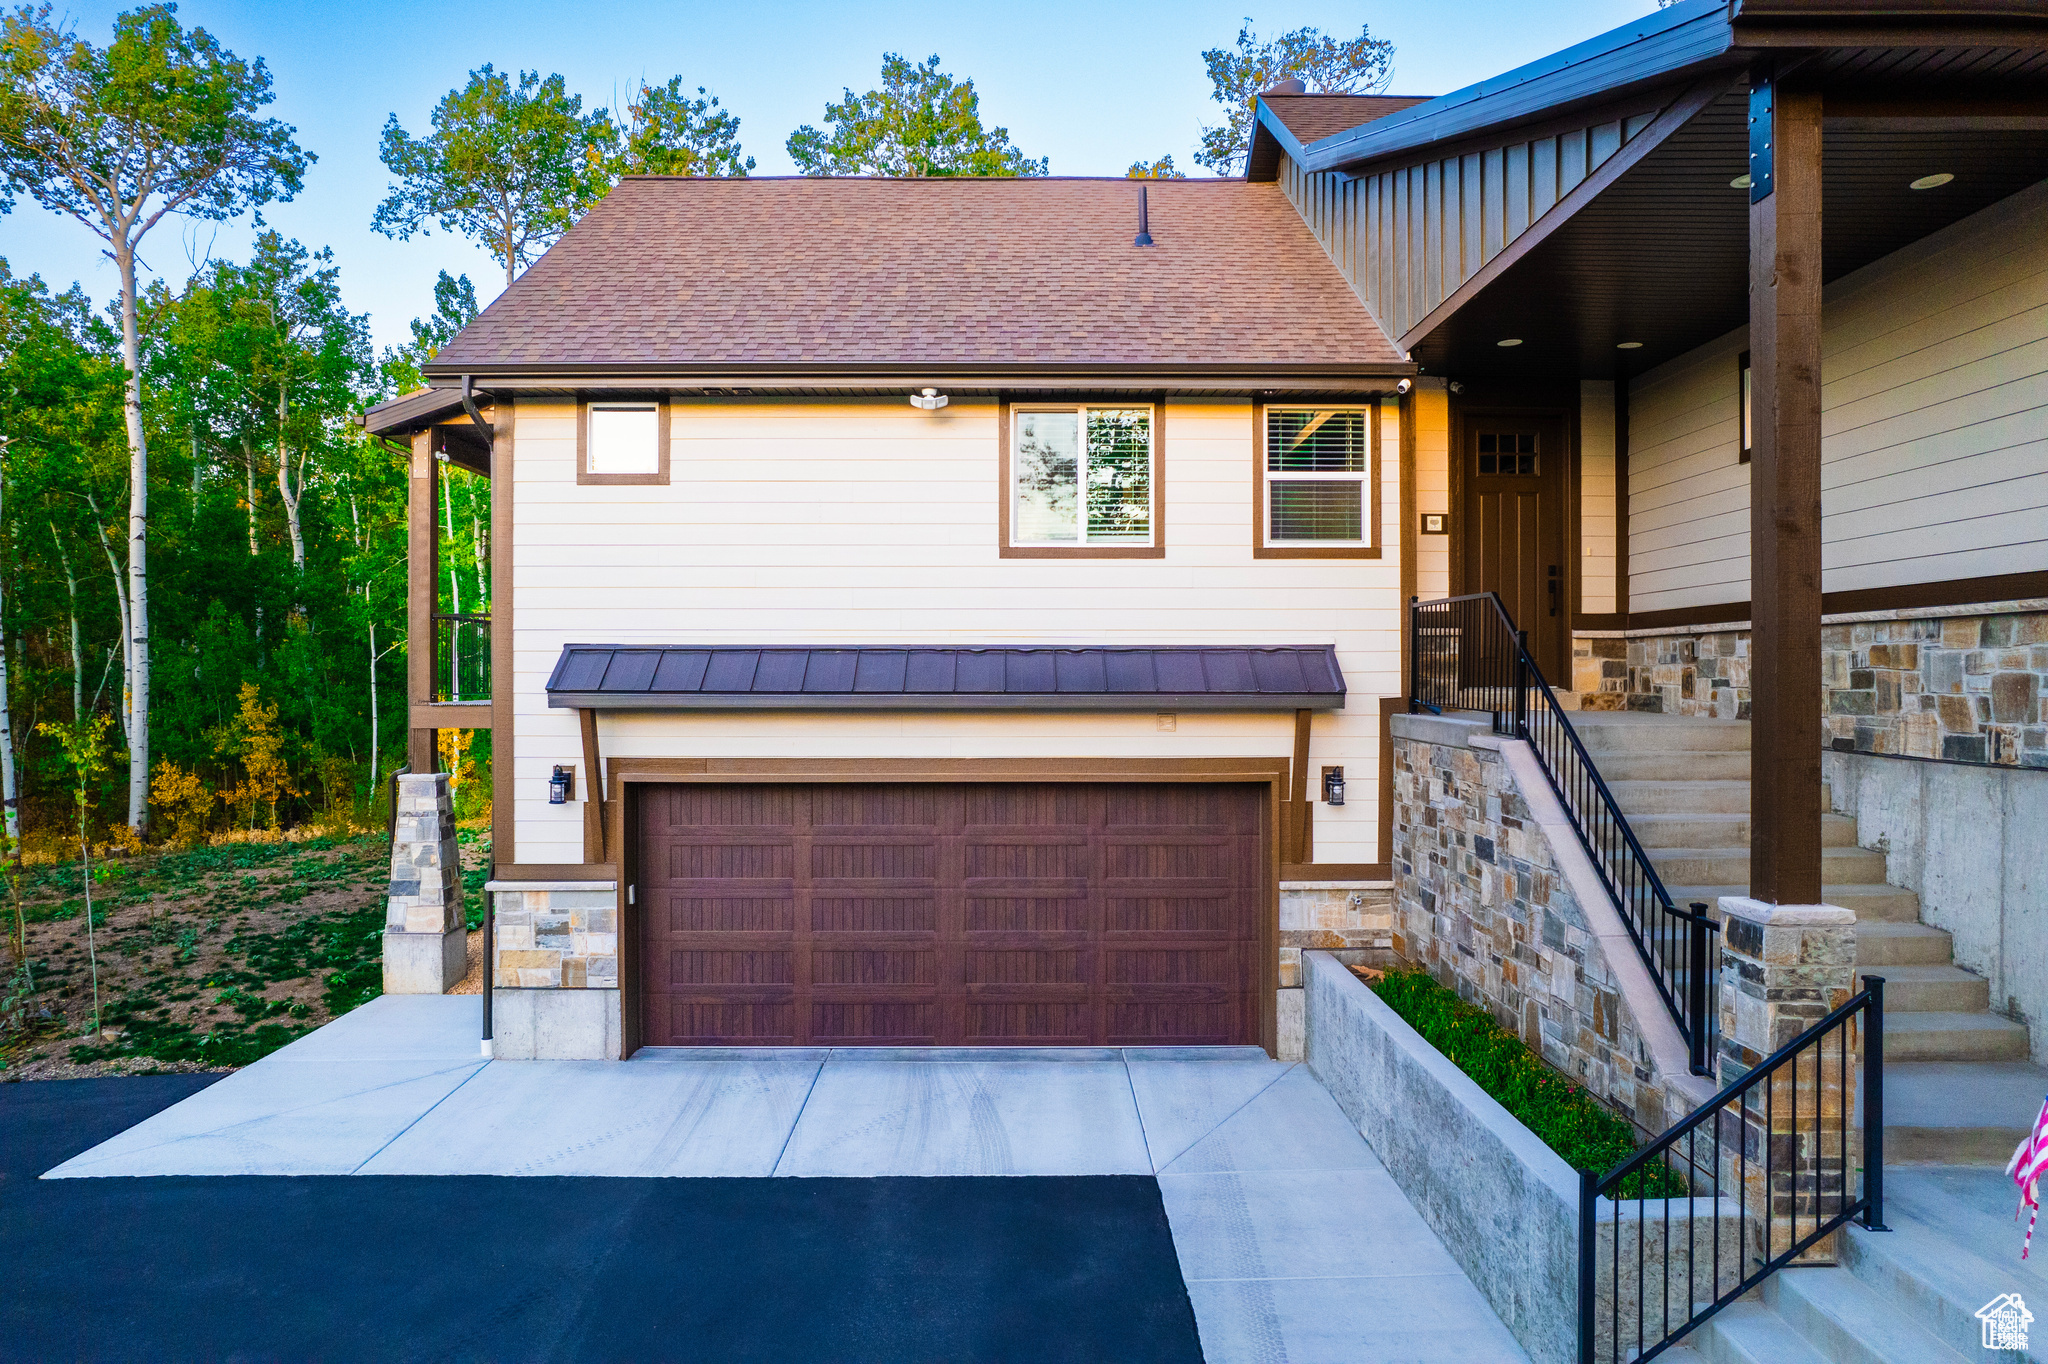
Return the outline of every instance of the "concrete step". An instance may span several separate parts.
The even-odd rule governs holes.
[[[1675,755],[1660,751],[1594,751],[1589,748],[1596,767],[1610,784],[1627,781],[1749,781],[1751,774],[1750,754],[1746,751],[1689,752]]]
[[[1700,1352],[1714,1364],[1832,1364],[1829,1360],[1754,1294],[1726,1306],[1694,1334]]]
[[[1936,964],[1902,964],[1888,967],[1881,973],[1886,980],[1885,1007],[1888,1015],[1912,1013],[1970,1013],[1987,1011],[1989,1007],[1988,980],[1948,963]]]
[[[1865,921],[1860,918],[1856,927],[1858,971],[1869,971],[1908,965],[1952,965],[1953,939],[1947,931],[1916,922]]]
[[[2048,1070],[2027,1061],[1980,1063],[1888,1063],[1885,1068],[1885,1158],[1887,1165],[1990,1165],[2001,1170],[2019,1143],[2028,1135],[2048,1093]]]
[[[2018,1292],[2031,1304],[2048,1298],[2048,1279],[2039,1256],[2023,1261],[2018,1256],[2026,1224],[2012,1220],[2017,1195],[1999,1168],[1911,1166],[1887,1171],[1886,1232],[1872,1232],[1852,1224],[1842,1241],[1842,1266],[1903,1315],[1922,1326],[1967,1359],[2013,1364],[2048,1359],[2048,1338],[2035,1326],[2030,1352],[1983,1350],[1976,1311],[2003,1293]]]
[[[1781,1270],[1762,1284],[1764,1302],[1797,1333],[1834,1364],[1961,1364],[1964,1358],[1928,1329],[1885,1301],[1873,1288],[1840,1267],[1795,1267]]]
[[[1747,813],[1750,808],[1751,785],[1746,776],[1741,779],[1711,780],[1670,779],[1639,779],[1609,780],[1608,784],[1617,804],[1633,822],[1640,817],[1665,814]],[[1608,777],[1603,767],[1601,776]]]
[[[1849,909],[1857,915],[1859,923],[1882,922],[1917,925],[1920,909],[1918,898],[1912,891],[1883,884],[1853,884],[1832,883],[1822,886],[1825,902]],[[1675,903],[1683,907],[1694,901],[1704,901],[1712,912],[1721,897],[1748,895],[1747,884],[1677,883],[1659,864],[1659,871]],[[1742,869],[1746,876],[1746,863]]]
[[[1665,884],[1749,884],[1750,856],[1747,846],[1734,848],[1663,847],[1646,845],[1645,849]],[[1823,848],[1823,880],[1825,885],[1883,885],[1885,878],[1885,857],[1881,852],[1853,847]]]
[[[1883,1049],[1887,1062],[1943,1061],[1965,1062],[2026,1060],[2029,1056],[2029,1033],[2023,1025],[1990,1013],[1962,1012],[1902,1012],[1886,1008]]]
[[[1573,725],[1590,753],[1747,752],[1750,746],[1750,722],[1728,721],[1610,712],[1579,712],[1573,716]]]
[[[1752,838],[1752,820],[1747,812],[1698,812],[1637,814],[1624,810],[1632,829],[1647,851],[1659,848],[1747,848]],[[1841,815],[1823,815],[1823,846],[1829,848],[1855,847],[1856,821]]]

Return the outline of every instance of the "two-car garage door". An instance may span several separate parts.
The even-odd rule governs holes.
[[[1256,1043],[1259,1039],[1259,948],[1265,898],[1264,787],[1228,784],[828,784],[803,785],[672,785],[640,789],[636,888],[643,1045],[1094,1045]]]

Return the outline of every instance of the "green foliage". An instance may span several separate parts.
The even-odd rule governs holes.
[[[415,140],[391,114],[382,134],[381,158],[398,181],[375,211],[372,227],[402,242],[436,222],[444,231],[459,232],[484,246],[505,269],[507,283],[569,228],[611,186],[610,162],[617,131],[604,108],[584,114],[582,96],[568,94],[562,76],[521,71],[516,84],[488,63],[472,72],[467,85],[446,95],[431,114],[432,132]]]
[[[1185,173],[1177,169],[1173,157],[1169,154],[1149,163],[1142,160],[1134,161],[1127,170],[1126,177],[1133,179],[1186,179]]]
[[[739,119],[699,86],[696,99],[689,98],[678,75],[662,86],[641,85],[637,99],[626,108],[627,122],[613,169],[616,174],[723,177],[744,177],[755,168],[755,159],[741,155],[738,139]]]
[[[477,315],[479,309],[473,284],[466,274],[453,278],[443,269],[438,275],[434,288],[434,309],[427,317],[413,319],[410,324],[411,341],[387,352],[380,364],[389,390],[399,395],[427,386],[422,370],[431,357]]]
[[[0,166],[7,182],[0,203],[19,192],[79,220],[109,240],[136,240],[168,211],[210,220],[228,219],[255,205],[295,194],[313,157],[294,144],[292,127],[257,113],[274,98],[264,62],[246,63],[225,50],[203,28],[185,29],[176,21],[176,4],[154,4],[118,15],[109,47],[98,48],[51,20],[52,6],[23,6],[0,20]]]
[[[1634,1153],[1636,1144],[1632,1126],[1545,1064],[1482,1009],[1464,1002],[1422,970],[1390,972],[1372,988],[1389,1007],[1575,1169],[1604,1173]],[[1674,1175],[1660,1167],[1649,1169],[1642,1192],[1648,1197],[1684,1196],[1684,1186]],[[1623,1192],[1632,1197],[1637,1193],[1633,1180]]]
[[[1048,159],[1032,159],[1010,144],[1007,128],[983,128],[975,85],[939,71],[939,55],[914,64],[895,52],[883,58],[882,88],[858,95],[847,88],[843,102],[826,104],[825,118],[830,132],[805,124],[789,137],[786,150],[807,176],[854,175],[906,177],[993,176],[1042,176],[1048,173]]]
[[[1224,176],[1238,173],[1249,150],[1258,94],[1287,79],[1301,79],[1310,93],[1361,94],[1382,91],[1392,79],[1393,43],[1372,37],[1368,26],[1362,26],[1359,37],[1344,42],[1304,26],[1272,40],[1259,40],[1246,17],[1232,49],[1217,47],[1201,53],[1213,88],[1212,98],[1229,110],[1224,125],[1203,128],[1196,163]]]

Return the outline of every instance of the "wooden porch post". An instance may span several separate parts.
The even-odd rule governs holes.
[[[1751,898],[1767,903],[1813,905],[1822,900],[1821,755],[1823,736],[1821,665],[1821,473],[1822,99],[1818,90],[1776,85],[1767,75],[1754,80],[1751,99],[1750,324],[1754,434],[1751,470],[1752,750]]]
[[[434,456],[434,431],[430,428],[413,434],[408,509],[408,625],[407,648],[409,708],[434,702],[434,607],[436,600],[437,542],[437,463]],[[438,768],[437,729],[408,728],[408,759],[412,772],[431,773]]]

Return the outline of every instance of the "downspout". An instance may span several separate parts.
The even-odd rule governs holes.
[[[496,893],[486,888],[485,893],[485,912],[482,930],[485,936],[482,952],[481,993],[481,1054],[486,1057],[493,1056],[493,1006],[495,939],[494,909]],[[461,383],[461,403],[472,422],[484,437],[488,449],[494,455],[494,428],[483,420],[473,396],[473,376],[464,374]],[[494,844],[492,881],[496,881]],[[495,479],[498,472],[493,461],[492,474]]]

